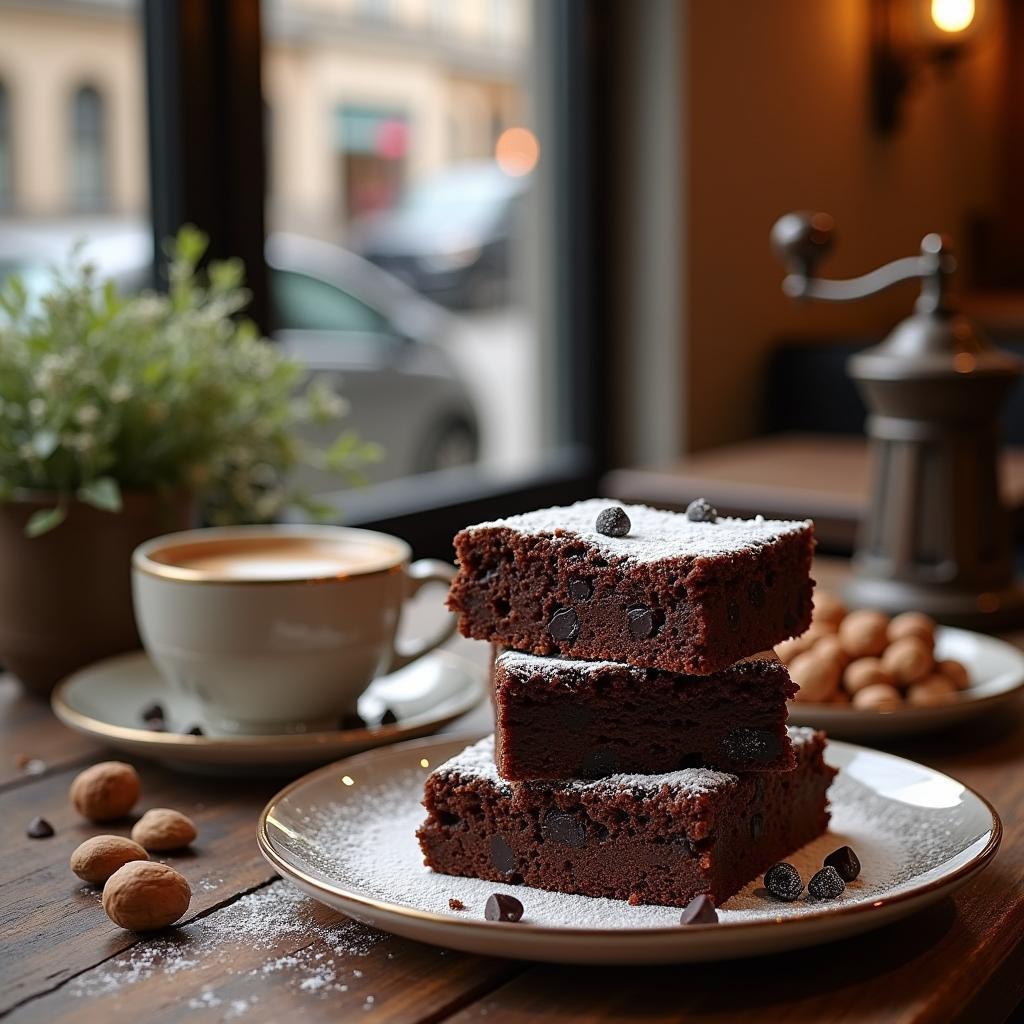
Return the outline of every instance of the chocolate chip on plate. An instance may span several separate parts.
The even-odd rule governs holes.
[[[653,612],[649,608],[638,607],[627,610],[627,617],[629,632],[635,639],[644,639],[650,637],[655,631],[655,620]]]
[[[814,874],[807,885],[808,895],[815,899],[828,900],[835,899],[845,891],[845,884],[835,867],[828,865]]]
[[[856,879],[861,871],[861,865],[859,859],[850,846],[843,846],[834,851],[824,859],[824,865],[833,867],[844,881],[848,883]]]
[[[53,827],[46,819],[37,816],[31,820],[26,830],[26,835],[30,838],[47,838],[52,836],[56,833]]]
[[[718,916],[712,898],[704,893],[693,898],[680,915],[680,925],[713,924],[718,923]]]
[[[397,714],[392,709],[388,708],[384,712],[381,718],[381,725],[392,725],[397,724],[399,720]]]
[[[686,514],[689,521],[696,522],[716,523],[718,516],[718,511],[703,498],[698,498],[687,505]]]
[[[780,862],[771,866],[764,876],[764,885],[768,892],[774,897],[785,902],[792,902],[796,900],[803,890],[803,883],[799,873],[793,865],[787,862]]]
[[[163,707],[158,702],[153,702],[141,710],[140,715],[143,721],[148,722],[156,720],[163,721],[166,716]]]
[[[487,921],[517,922],[522,918],[524,910],[522,903],[514,897],[506,894],[494,893],[486,900],[484,915]]]
[[[631,527],[631,522],[625,511],[621,507],[613,506],[600,511],[596,520],[596,531],[605,536],[620,538],[629,534]]]
[[[343,731],[352,730],[360,730],[366,728],[366,722],[357,711],[351,711],[344,714],[340,719],[338,725],[339,730]]]
[[[579,622],[576,612],[570,608],[563,608],[556,612],[549,623],[549,631],[552,637],[557,640],[570,641],[576,638],[579,632]]]

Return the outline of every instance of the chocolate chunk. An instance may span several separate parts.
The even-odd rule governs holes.
[[[203,730],[200,726],[196,725],[187,730],[186,735],[195,736],[204,736],[205,734]]]
[[[650,637],[655,631],[655,620],[653,612],[647,608],[640,607],[628,609],[627,614],[629,633],[636,639],[644,639]]]
[[[586,843],[586,834],[584,826],[575,815],[551,810],[545,817],[542,826],[542,833],[545,839],[572,847],[577,848],[583,847]]]
[[[581,767],[581,774],[583,778],[590,779],[599,778],[615,773],[617,765],[617,758],[613,751],[599,748],[591,751],[584,757]]]
[[[569,592],[572,598],[576,600],[583,601],[587,600],[592,596],[593,590],[591,583],[587,580],[583,579],[575,579],[570,581],[569,586]]]
[[[338,729],[342,731],[366,729],[367,724],[363,717],[355,710],[344,713],[339,720]]]
[[[549,631],[552,637],[557,640],[568,641],[574,640],[578,636],[579,630],[579,622],[576,612],[570,608],[564,608],[556,612],[549,624]]]
[[[751,839],[756,842],[762,834],[764,829],[764,817],[760,814],[755,814],[751,817],[750,826]]]
[[[158,702],[153,702],[145,707],[140,713],[142,720],[148,722],[155,720],[164,720],[166,717],[163,707]]]
[[[798,871],[792,864],[785,862],[780,862],[771,866],[764,876],[764,886],[772,896],[785,902],[792,902],[796,900],[803,890],[803,883]]]
[[[689,521],[699,522],[716,523],[718,516],[717,510],[712,506],[703,498],[698,498],[688,504],[686,511],[686,515]]]
[[[448,902],[449,907],[451,910],[460,911],[465,909],[465,904],[460,900],[456,898],[450,898]]]
[[[857,878],[861,870],[860,860],[850,846],[843,846],[834,851],[824,859],[824,865],[833,867],[845,883],[852,882]]]
[[[38,839],[52,837],[55,833],[54,827],[45,819],[40,817],[34,817],[30,822],[26,830],[26,835],[30,838]]]
[[[828,900],[835,899],[845,891],[845,884],[835,867],[828,865],[814,874],[807,885],[808,895],[815,899]]]
[[[596,531],[605,536],[620,538],[625,536],[630,532],[631,522],[624,510],[616,505],[600,511],[596,520]]]
[[[730,759],[757,764],[770,762],[781,755],[781,741],[775,732],[767,729],[751,727],[739,727],[730,732],[723,738],[723,748]]]
[[[522,903],[514,897],[506,894],[494,893],[486,900],[484,915],[487,921],[517,922],[522,918],[524,910]]]
[[[379,724],[383,725],[393,725],[399,722],[398,716],[392,709],[389,708],[384,711]]]
[[[693,899],[680,914],[680,925],[714,924],[718,923],[718,917],[712,898],[705,894],[700,894]]]
[[[517,858],[506,840],[500,835],[494,835],[490,841],[491,860],[494,868],[507,876],[515,873],[518,866]]]

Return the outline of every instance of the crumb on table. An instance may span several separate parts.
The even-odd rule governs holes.
[[[449,907],[451,910],[460,911],[465,909],[465,904],[460,900],[456,898],[450,898],[448,902]]]

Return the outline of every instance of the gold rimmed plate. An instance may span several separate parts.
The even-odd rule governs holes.
[[[952,696],[949,702],[930,706],[905,706],[883,711],[836,703],[790,702],[788,722],[792,725],[805,725],[824,729],[829,735],[854,740],[868,740],[912,735],[954,727],[979,715],[987,714],[1019,699],[1024,688],[1024,652],[1003,640],[980,633],[949,627],[939,627],[936,632],[935,658],[959,660],[969,670],[970,682],[968,688]]]
[[[789,858],[806,879],[837,846],[849,844],[861,855],[862,875],[834,902],[777,903],[765,895],[759,878],[722,906],[719,925],[679,926],[679,908],[630,906],[627,902],[559,894],[526,887],[439,875],[424,867],[414,833],[424,814],[421,804],[423,782],[430,770],[462,749],[471,739],[434,738],[361,754],[307,775],[281,791],[265,808],[257,830],[262,854],[281,875],[312,896],[362,922],[408,938],[465,951],[530,960],[595,964],[697,962],[775,953],[850,936],[889,923],[949,895],[989,863],[997,850],[1002,829],[996,813],[984,799],[952,778],[908,760],[846,743],[831,743],[826,758],[841,771],[831,790],[833,818],[829,832]],[[510,892],[524,904],[524,918],[517,924],[488,922],[483,917],[484,902],[495,891]]]
[[[376,679],[359,701],[360,714],[370,724],[365,728],[272,735],[188,735],[189,730],[202,719],[196,708],[170,686],[143,651],[108,658],[77,672],[59,685],[51,699],[53,710],[66,725],[113,748],[187,770],[270,775],[288,769],[310,767],[363,751],[430,734],[476,707],[487,693],[487,670],[450,651],[434,651],[396,673]],[[154,703],[165,709],[168,731],[157,732],[147,728],[141,714]],[[398,717],[395,723],[379,724],[386,709]]]

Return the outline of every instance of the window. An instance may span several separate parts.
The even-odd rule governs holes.
[[[71,131],[71,192],[72,206],[76,211],[89,212],[104,210],[108,203],[105,112],[103,97],[95,87],[88,85],[77,88],[72,100]]]
[[[379,313],[352,295],[329,283],[300,272],[279,269],[271,271],[270,280],[278,327],[282,330],[298,330],[379,333],[387,329],[386,321]]]
[[[5,82],[0,81],[0,211],[10,210],[14,203],[13,176],[12,136],[9,95]]]

